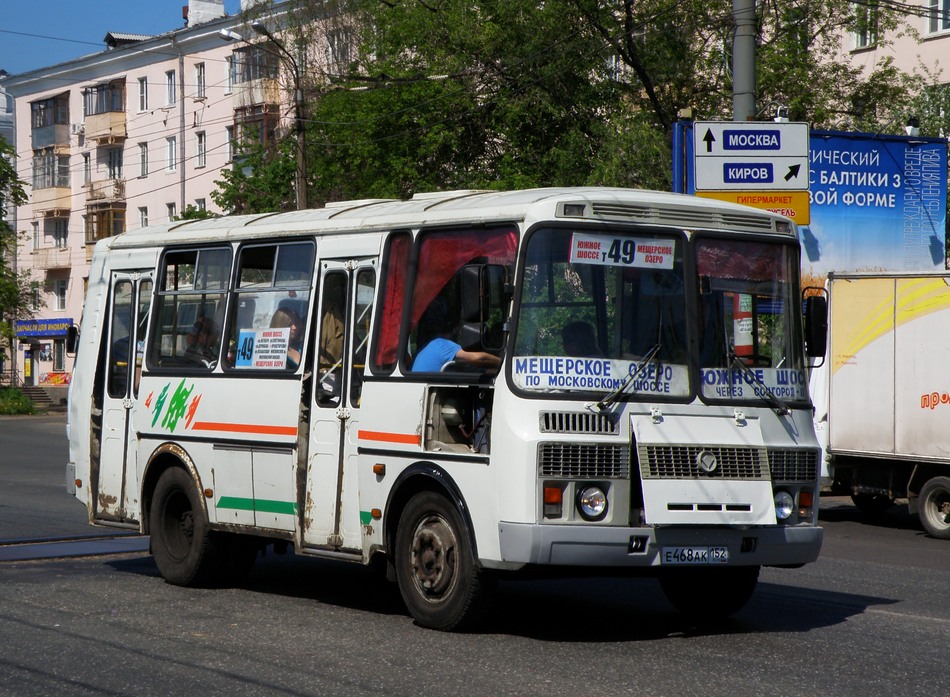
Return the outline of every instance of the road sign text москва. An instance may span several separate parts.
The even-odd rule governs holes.
[[[733,190],[808,190],[808,125],[804,123],[746,122],[696,122],[693,129],[694,177],[696,191]]]

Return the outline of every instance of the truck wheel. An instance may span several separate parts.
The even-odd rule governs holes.
[[[157,483],[150,512],[151,550],[158,569],[165,581],[173,585],[190,586],[202,586],[214,582],[220,566],[221,556],[215,545],[217,539],[212,536],[197,488],[191,476],[182,468],[174,467],[163,472]]]
[[[919,517],[924,528],[930,536],[940,539],[950,539],[950,477],[938,476],[930,479],[924,484],[920,492],[918,505]]]
[[[722,619],[736,613],[744,607],[754,591],[757,584],[760,567],[756,566],[747,567],[703,568],[687,568],[669,569],[662,573],[659,578],[662,590],[671,604],[681,612],[695,619],[708,621]]]
[[[422,492],[411,499],[400,517],[395,538],[394,559],[398,584],[403,600],[413,618],[422,626],[444,631],[469,629],[483,614],[490,602],[494,587],[493,578],[477,568],[467,528],[458,510],[442,495],[432,492]]]
[[[894,503],[893,499],[885,495],[877,494],[860,493],[850,496],[854,504],[863,514],[874,516],[880,515],[892,507]]]

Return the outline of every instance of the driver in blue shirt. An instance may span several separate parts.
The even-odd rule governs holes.
[[[454,340],[457,330],[457,320],[451,316],[445,298],[437,297],[428,307],[420,320],[419,335],[432,337],[413,359],[412,372],[439,372],[447,363],[454,362],[486,370],[497,370],[501,362],[500,357],[483,351],[466,351]]]

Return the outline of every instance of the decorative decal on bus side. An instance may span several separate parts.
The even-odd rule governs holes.
[[[183,378],[172,395],[161,421],[161,426],[170,432],[174,432],[180,420],[185,417],[185,427],[190,428],[202,395],[197,393],[189,404],[188,399],[194,390],[195,386],[186,387],[186,382]],[[168,396],[171,383],[167,383],[156,398],[153,410],[152,405],[154,391],[149,394],[145,401],[145,406],[152,411],[152,427],[156,426],[162,416]]]

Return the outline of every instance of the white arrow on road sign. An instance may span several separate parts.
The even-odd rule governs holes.
[[[805,123],[743,122],[695,122],[693,132],[694,170],[694,186],[697,191],[722,190],[808,190],[808,176],[809,128]]]

